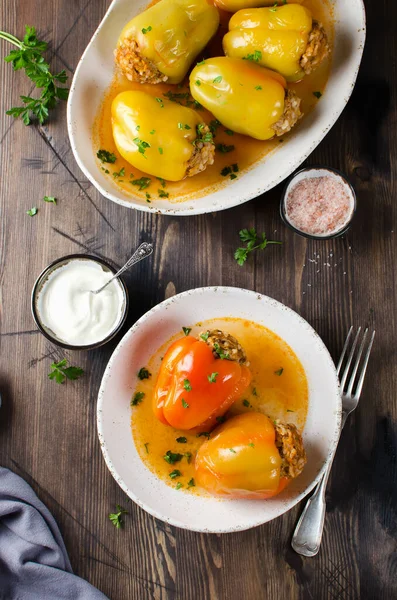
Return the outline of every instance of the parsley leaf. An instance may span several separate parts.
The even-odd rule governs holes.
[[[181,461],[183,457],[183,454],[178,453],[174,453],[171,451],[169,449],[163,457],[165,461],[169,464],[174,464],[177,462]]]
[[[149,454],[149,443],[145,443],[144,446],[147,454]]]
[[[35,27],[25,26],[26,33],[22,41],[7,32],[0,31],[0,37],[18,48],[4,58],[6,62],[11,63],[14,71],[24,69],[27,76],[35,85],[40,92],[39,98],[35,98],[31,96],[20,96],[23,105],[9,109],[5,113],[16,118],[20,117],[25,125],[29,125],[33,116],[42,124],[46,121],[49,115],[49,110],[54,109],[59,100],[67,100],[69,90],[63,87],[59,87],[58,83],[65,84],[68,78],[64,70],[54,75],[50,72],[50,65],[45,61],[43,54],[47,49],[47,43],[38,39]]]
[[[178,490],[182,488],[183,486],[184,485],[180,482],[178,482],[175,489]]]
[[[221,76],[216,76],[218,77],[214,78],[213,83],[218,83],[222,82],[223,77]]]
[[[210,332],[208,331],[202,334],[200,334],[200,338],[204,341],[206,342],[208,340],[209,334]]]
[[[230,358],[230,354],[228,352],[224,352],[223,350],[218,343],[214,343],[213,349],[214,351],[218,356],[221,360],[227,360]]]
[[[318,99],[320,99],[322,97],[322,93],[320,91],[317,91],[313,92],[313,95]]]
[[[216,421],[220,424],[224,423],[226,421],[226,417],[224,416],[218,416],[217,418],[216,416]]]
[[[164,191],[164,190],[160,188],[159,190],[158,188],[158,193],[160,198],[167,198],[169,197],[169,193]]]
[[[280,376],[283,374],[284,368],[281,368],[279,369],[274,372],[275,375]]]
[[[250,229],[243,229],[239,232],[239,236],[241,241],[247,246],[238,248],[237,249],[234,254],[234,258],[240,266],[244,265],[250,253],[258,249],[264,249],[270,244],[280,244],[283,242],[267,240],[265,233],[259,236],[256,231],[254,227]]]
[[[146,149],[151,147],[149,143],[137,137],[133,139],[133,142],[137,145],[138,149],[138,152],[143,155],[145,155],[145,153]]]
[[[75,380],[81,376],[84,372],[82,368],[72,366],[67,368],[67,360],[63,359],[57,363],[52,363],[51,366],[52,371],[48,374],[49,380],[54,380],[61,385],[67,379],[71,380]]]
[[[248,60],[253,62],[257,62],[261,60],[262,59],[262,55],[261,51],[257,50],[256,49],[253,53],[249,54],[245,57],[243,57],[243,60]]]
[[[187,486],[188,488],[196,486],[195,485],[195,483],[194,478],[191,478],[188,482]]]
[[[228,145],[221,143],[217,144],[216,145],[216,150],[224,154],[227,153],[232,152],[235,148],[235,146],[233,145]]]
[[[187,336],[189,335],[192,329],[187,327],[182,327],[183,333],[184,333],[186,337]]]
[[[139,371],[137,375],[140,380],[149,379],[151,376],[151,374],[146,367],[142,367]]]
[[[210,383],[215,383],[217,378],[218,374],[217,372],[214,372],[207,376]]]
[[[181,400],[183,408],[185,409],[189,408],[189,404],[182,398]]]
[[[26,212],[29,216],[33,216],[37,214],[38,210],[37,207],[32,207],[32,208],[26,211]]]
[[[177,438],[176,437],[176,442],[181,443],[187,443],[187,438],[182,436]]]
[[[48,196],[44,196],[43,199],[43,201],[50,203],[58,204],[57,203],[57,201],[55,197]]]
[[[189,379],[184,379],[184,389],[189,392],[192,390],[192,386],[191,385]]]
[[[201,432],[196,435],[196,437],[206,437],[208,440],[210,437],[210,433],[208,432]]]
[[[141,392],[136,392],[133,398],[130,403],[131,406],[136,406],[140,404],[145,396],[145,393],[140,391]]]
[[[141,30],[144,35],[149,32],[152,31],[152,26],[148,26],[147,28],[142,28],[142,30]]]
[[[114,526],[118,529],[122,528],[123,524],[123,520],[121,517],[122,514],[128,514],[128,512],[121,507],[121,506],[117,504],[116,507],[117,512],[115,513],[111,513],[108,515],[110,520]]]
[[[115,154],[103,149],[99,149],[97,153],[97,157],[101,162],[114,164],[115,163],[117,158]]]
[[[244,402],[242,402],[244,406],[248,408],[252,407],[252,406],[248,400],[246,399],[244,400],[242,401]]]
[[[235,453],[237,452],[232,448],[229,448],[230,452]]]
[[[181,476],[182,475],[180,470],[176,469],[169,473],[169,477],[172,479],[174,479]]]
[[[149,177],[141,177],[140,179],[136,179],[132,181],[131,180],[131,184],[139,187],[139,191],[141,191],[150,186],[151,180]]]

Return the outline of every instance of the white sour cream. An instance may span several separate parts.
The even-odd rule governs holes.
[[[92,294],[91,290],[99,289],[113,276],[112,272],[103,270],[102,266],[94,261],[87,259],[72,259],[67,263],[55,269],[45,281],[37,297],[36,308],[43,326],[59,340],[69,345],[86,346],[100,342],[110,335],[121,321],[125,307],[123,288],[117,279],[104,290],[98,294]]]

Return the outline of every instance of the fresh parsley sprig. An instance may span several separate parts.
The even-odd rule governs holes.
[[[47,49],[47,43],[37,38],[35,27],[25,26],[26,32],[22,40],[6,32],[0,31],[0,38],[18,47],[3,59],[7,62],[12,64],[14,71],[24,69],[26,74],[40,92],[40,96],[36,98],[30,96],[20,96],[23,106],[12,107],[5,113],[11,116],[22,119],[25,125],[29,125],[33,114],[42,125],[49,116],[49,111],[57,105],[58,100],[67,100],[69,92],[68,88],[61,87],[57,84],[65,84],[68,78],[65,69],[54,75],[50,71],[50,65],[45,61],[43,54]]]
[[[64,383],[66,379],[75,380],[82,376],[84,372],[80,367],[71,366],[67,368],[67,359],[64,359],[56,363],[55,362],[51,364],[52,371],[48,374],[49,380],[55,380],[59,384]]]
[[[278,241],[267,240],[265,233],[260,234],[262,235],[257,234],[255,227],[248,229],[244,229],[240,230],[239,235],[241,241],[247,245],[244,247],[237,248],[234,254],[234,258],[240,266],[243,266],[247,259],[250,253],[256,250],[261,250],[266,248],[270,244],[282,244],[282,242]]]
[[[118,529],[121,529],[124,523],[122,518],[122,514],[128,514],[128,512],[121,507],[121,506],[117,504],[116,507],[116,513],[110,513],[108,516],[113,525]]]

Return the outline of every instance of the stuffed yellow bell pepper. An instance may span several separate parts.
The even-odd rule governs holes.
[[[216,32],[219,24],[219,14],[217,8],[207,0],[162,0],[135,17],[125,26],[121,33],[115,53],[116,62],[128,79],[142,83],[153,83],[166,82],[174,84],[182,81],[194,59],[204,48]]]
[[[203,61],[194,68],[190,77],[190,88],[192,96],[215,116],[225,127],[239,133],[261,140],[266,140],[278,135],[282,135],[290,130],[302,115],[300,108],[300,100],[293,91],[286,90],[286,81],[281,75],[259,66],[248,60],[224,57],[218,57]]]
[[[118,150],[125,160],[135,167],[149,174],[172,181],[178,181],[203,171],[208,165],[213,163],[215,149],[210,130],[196,111],[159,97],[155,97],[143,91],[125,91],[116,96],[112,104],[112,124],[113,136]]]
[[[311,72],[325,59],[329,52],[327,37],[320,23],[313,20],[311,12],[303,6],[293,4],[270,8],[257,8],[238,11],[229,21],[229,32],[223,37],[223,49],[227,56],[252,60],[263,66],[279,72],[289,81],[298,81]]]
[[[214,0],[216,5],[221,9],[230,12],[236,12],[242,9],[248,8],[272,6],[273,8],[277,3],[273,0]],[[284,4],[293,2],[295,4],[301,4],[304,0],[281,0]]]
[[[263,413],[249,412],[229,419],[214,431],[211,438],[199,448],[195,462],[195,480],[197,484],[213,494],[235,498],[266,499],[274,496],[281,492],[291,480],[300,474],[306,462],[306,456],[301,436],[294,425],[277,422],[273,423]]]

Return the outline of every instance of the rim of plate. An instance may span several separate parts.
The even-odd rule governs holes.
[[[281,302],[263,294],[242,288],[230,286],[208,286],[188,290],[175,295],[161,302],[145,313],[136,322],[125,334],[113,352],[105,369],[98,394],[97,405],[97,425],[98,435],[103,456],[107,467],[115,480],[128,497],[134,501],[138,506],[157,519],[179,528],[201,533],[233,533],[255,528],[283,515],[294,507],[306,496],[310,493],[321,478],[332,457],[339,439],[342,409],[339,381],[334,363],[330,354],[321,337],[307,321],[292,309]],[[329,447],[327,457],[317,475],[309,485],[293,499],[288,502],[288,508],[276,516],[250,526],[236,524],[220,531],[199,527],[187,527],[185,523],[171,517],[167,517],[138,498],[127,485],[119,474],[113,463],[108,451],[102,427],[102,408],[106,382],[108,377],[121,349],[137,329],[154,314],[162,310],[177,299],[183,298],[187,296],[218,292],[225,293],[233,293],[249,295],[270,303],[291,315],[301,323],[323,348],[325,358],[331,371],[334,375],[338,392],[336,399],[336,426],[332,442]]]
[[[71,85],[67,105],[67,126],[69,139],[76,162],[81,170],[93,186],[107,199],[126,208],[139,210],[144,212],[180,216],[190,216],[210,213],[230,209],[245,203],[267,192],[289,177],[302,164],[321,142],[340,117],[350,98],[355,86],[362,60],[366,37],[366,13],[364,0],[357,0],[361,8],[360,18],[362,23],[363,40],[358,49],[359,55],[358,63],[352,76],[350,91],[343,99],[343,107],[334,111],[329,121],[325,133],[322,129],[314,139],[312,143],[303,154],[299,154],[299,158],[291,161],[291,167],[286,175],[282,173],[265,184],[239,194],[227,193],[225,200],[215,203],[210,207],[203,207],[199,204],[189,208],[157,207],[146,204],[132,197],[131,200],[124,200],[105,190],[95,177],[84,164],[83,160],[80,156],[75,143],[73,132],[72,111],[71,107],[81,66],[84,59],[95,39],[106,23],[114,8],[119,0],[113,0],[79,60]],[[199,202],[201,198],[197,197],[176,203],[176,207],[193,202]],[[266,156],[247,169],[247,173],[259,167],[266,160]],[[234,183],[217,188],[208,194],[214,193],[222,189],[225,193]]]

